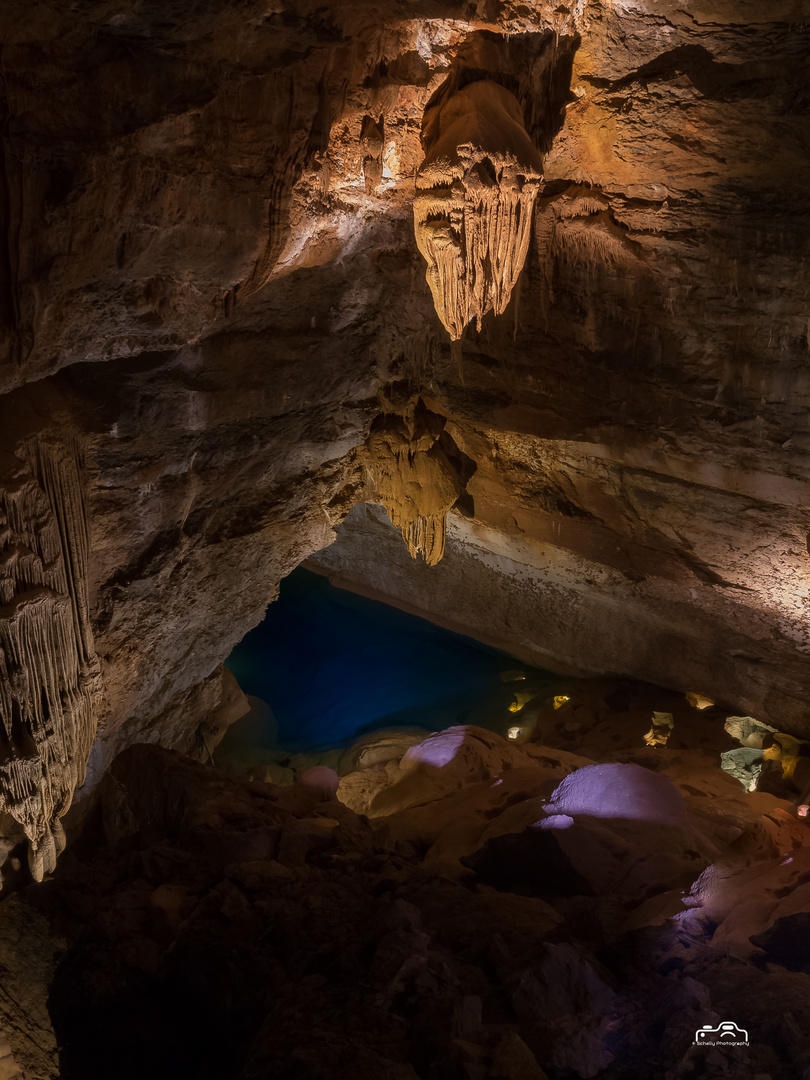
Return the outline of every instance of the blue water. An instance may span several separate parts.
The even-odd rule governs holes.
[[[347,745],[364,733],[392,726],[417,726],[433,731],[460,723],[474,723],[502,731],[510,721],[509,705],[516,690],[552,686],[558,678],[550,673],[530,668],[504,653],[438,627],[425,620],[330,585],[324,577],[299,568],[281,583],[279,600],[271,604],[262,623],[246,635],[225,662],[246,694],[263,699],[271,708],[278,726],[278,746],[295,753]],[[527,683],[504,684],[499,674],[514,668],[527,672]]]

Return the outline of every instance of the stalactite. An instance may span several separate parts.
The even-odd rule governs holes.
[[[363,171],[366,194],[372,195],[376,194],[383,177],[383,162],[382,158],[384,145],[383,123],[382,116],[377,123],[369,116],[365,116],[362,124],[360,138],[360,145],[363,162]]]
[[[453,340],[459,340],[466,324],[475,317],[479,330],[483,315],[491,310],[500,315],[505,310],[526,258],[531,232],[532,211],[542,174],[541,160],[524,127],[518,102],[510,92],[492,81],[482,80],[455,92],[427,111],[422,131],[428,153],[417,175],[417,192],[414,203],[414,223],[418,248],[428,263],[427,276],[437,313]]]
[[[368,500],[382,502],[391,521],[400,531],[410,555],[415,558],[421,555],[430,566],[438,563],[444,555],[447,514],[464,490],[464,481],[447,451],[459,453],[444,429],[446,419],[428,410],[418,398],[402,415],[388,415],[381,426],[370,435],[368,446]]]
[[[69,808],[75,788],[83,782],[102,697],[101,675],[90,626],[87,591],[88,531],[80,449],[75,442],[48,442],[39,436],[19,447],[16,458],[5,454],[0,475],[0,738],[0,806],[20,824],[30,843],[30,869],[37,880],[52,869],[65,841],[60,819]]]
[[[412,558],[422,555],[428,565],[434,565],[440,561],[444,554],[446,534],[446,525],[447,511],[432,515],[420,516],[400,527],[401,533]]]

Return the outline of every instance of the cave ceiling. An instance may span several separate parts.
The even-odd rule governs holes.
[[[412,554],[379,515],[355,509],[340,543],[317,558],[321,568],[347,583],[563,670],[620,672],[709,695],[804,736],[810,627],[810,399],[808,85],[810,11],[802,0],[613,0],[262,2],[32,4],[6,0],[0,9],[2,156],[0,160],[0,542],[4,697],[6,810],[49,860],[60,841],[29,799],[47,773],[49,816],[62,814],[85,768],[96,778],[119,748],[144,739],[188,750],[201,719],[222,707],[221,660],[262,614],[286,573],[333,542],[336,528],[358,503],[384,504]],[[505,310],[475,309],[454,344],[438,316],[413,224],[418,174],[436,139],[428,121],[456,95],[501,102],[543,172],[531,194],[522,273],[510,275]],[[508,178],[520,157],[479,137],[473,156]],[[511,244],[482,246],[479,273],[497,276],[491,263]]]

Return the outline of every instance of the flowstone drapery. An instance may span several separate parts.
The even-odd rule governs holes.
[[[19,447],[16,454],[3,454],[0,463],[0,812],[16,820],[30,843],[29,860],[33,876],[38,880],[53,868],[65,841],[60,819],[69,808],[75,788],[81,785],[95,732],[102,693],[100,670],[89,622],[86,576],[88,536],[80,447],[73,441],[50,441],[38,436]]]
[[[426,111],[422,135],[427,155],[417,174],[414,219],[417,246],[428,264],[427,278],[439,317],[454,341],[459,339],[467,323],[475,317],[479,326],[483,315],[492,309],[497,314],[504,312],[527,255],[533,206],[542,176],[542,162],[524,127],[519,103],[511,92],[489,79],[468,84]]]

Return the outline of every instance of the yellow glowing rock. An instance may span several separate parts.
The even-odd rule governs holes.
[[[558,695],[553,698],[553,707],[555,710],[560,708],[568,702],[570,701],[570,697],[565,695]]]
[[[654,711],[652,719],[652,726],[650,730],[644,737],[645,744],[648,746],[665,746],[674,725],[673,715],[671,713]]]
[[[791,780],[800,762],[805,759],[805,744],[799,739],[781,732],[776,732],[773,736],[767,737],[763,743],[764,749],[763,758],[776,761],[781,765],[783,779]]]
[[[513,726],[508,729],[507,733],[507,737],[512,740],[517,740],[520,736],[522,731],[521,727],[517,726]]]
[[[446,96],[424,114],[422,136],[427,155],[417,174],[413,216],[417,244],[428,265],[426,276],[438,315],[454,341],[460,339],[465,326],[475,317],[479,327],[483,315],[491,310],[500,315],[505,309],[524,263],[529,244],[533,206],[542,176],[542,161],[525,129],[518,101],[507,89],[490,80],[481,80]]]
[[[712,706],[716,703],[707,697],[693,692],[690,692],[685,695],[688,703],[693,707],[702,710]]]
[[[515,713],[521,711],[525,706],[535,695],[531,693],[518,693],[514,695],[514,700],[509,706],[509,711]]]

